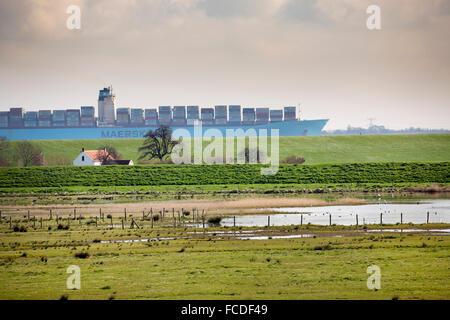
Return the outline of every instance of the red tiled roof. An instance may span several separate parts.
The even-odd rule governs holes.
[[[84,152],[95,162],[102,162],[106,154],[104,150],[85,150]],[[115,160],[112,156],[108,155],[108,159],[111,160]]]

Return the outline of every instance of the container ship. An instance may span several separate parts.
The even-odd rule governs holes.
[[[213,108],[201,108],[197,106],[160,106],[156,108],[116,108],[115,103],[116,98],[111,86],[100,90],[98,101],[98,113],[96,118],[94,106],[83,106],[79,109],[27,111],[22,108],[12,108],[8,111],[0,111],[0,137],[10,140],[47,140],[98,139],[142,138],[150,130],[155,130],[162,125],[170,126],[173,130],[180,128],[186,129],[193,136],[195,123],[201,123],[203,129],[213,128],[221,131],[222,135],[226,137],[226,131],[230,129],[235,131],[239,129],[246,131],[250,129],[266,129],[269,136],[272,129],[278,129],[279,136],[315,136],[320,134],[329,119],[309,120],[304,120],[297,117],[297,108],[293,106],[287,106],[278,110],[265,107],[254,108],[237,105],[218,105]]]

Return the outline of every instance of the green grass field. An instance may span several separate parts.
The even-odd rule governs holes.
[[[307,164],[376,162],[431,161],[450,161],[450,134],[421,134],[419,135],[383,135],[361,136],[329,136],[307,137],[280,137],[280,160],[292,155],[305,157]],[[103,144],[112,145],[122,154],[124,159],[130,159],[137,163],[138,157],[138,148],[142,145],[143,139],[114,139],[110,140],[66,140],[32,141],[42,148],[45,158],[49,164],[55,163],[57,158],[65,159],[66,164],[71,164],[82,148],[89,149],[96,149]],[[11,141],[13,147],[17,142]]]
[[[129,219],[124,230],[120,228],[122,211],[102,221],[83,211],[83,219],[72,220],[61,213],[60,227],[71,225],[69,229],[58,229],[58,222],[47,214],[57,204],[133,202],[175,199],[186,208],[189,199],[228,199],[243,197],[298,197],[302,193],[314,193],[318,190],[330,194],[318,194],[322,199],[333,200],[336,195],[357,190],[376,194],[403,190],[406,194],[396,194],[399,200],[415,189],[447,190],[450,182],[450,134],[427,135],[280,137],[280,160],[290,155],[304,156],[308,162],[303,165],[282,165],[276,176],[261,176],[260,165],[156,165],[136,166],[0,168],[0,204],[6,206],[0,221],[0,299],[58,299],[64,296],[70,299],[391,299],[450,299],[450,236],[432,233],[410,234],[405,229],[448,229],[449,224],[342,226],[315,226],[311,225],[255,228],[235,227],[215,227],[197,228],[181,221],[178,227],[169,214],[168,219],[146,220],[130,210],[142,228],[130,230]],[[43,149],[46,160],[56,161],[58,157],[65,157],[70,164],[82,148],[94,149],[103,144],[113,145],[127,159],[137,160],[137,150],[143,140],[73,140],[69,141],[33,141]],[[381,290],[375,291],[367,289],[367,267],[374,264],[381,268]],[[81,290],[66,289],[67,269],[72,264],[81,268]],[[258,235],[271,236],[266,240],[239,240],[228,233],[224,238],[219,232],[258,232]],[[18,207],[32,204],[32,209],[43,211],[30,220]],[[149,238],[158,240],[123,243],[103,243],[99,242]],[[396,232],[368,233],[367,229],[387,229],[404,229],[402,233]],[[297,235],[301,233],[311,237],[275,239],[272,235]],[[28,228],[26,232],[14,232],[15,225]],[[86,258],[75,257],[79,252],[89,252]]]
[[[387,233],[373,235],[360,233],[344,237],[321,236],[321,232],[339,234],[338,227],[316,227],[317,238],[254,240],[220,240],[212,233],[204,233],[200,229],[196,235],[189,234],[186,229],[161,227],[139,229],[113,230],[109,228],[77,227],[76,222],[70,230],[56,230],[54,221],[45,223],[53,226],[52,230],[28,228],[28,232],[11,232],[3,222],[0,250],[0,299],[58,299],[65,294],[70,299],[289,299],[450,299],[450,289],[449,278],[450,244],[448,236],[436,236]],[[70,290],[66,289],[67,269],[72,264],[81,268],[81,290]],[[367,289],[367,267],[374,264],[381,269],[381,290],[375,291]],[[110,240],[138,239],[147,237],[179,237],[175,240],[128,243],[97,243],[95,239]],[[292,227],[265,229],[265,232],[299,232]],[[90,256],[84,259],[74,257],[79,252],[88,252]]]

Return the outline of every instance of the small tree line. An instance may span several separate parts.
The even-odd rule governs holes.
[[[0,138],[0,166],[8,166],[15,165],[27,167],[30,166],[40,166],[45,165],[45,160],[42,151],[40,147],[27,141],[19,141],[13,146],[4,138]]]
[[[0,138],[0,167],[17,166],[23,167],[38,166],[62,166],[71,165],[73,160],[63,155],[58,155],[48,154],[44,156],[43,150],[41,148],[38,144],[27,141],[18,141],[13,144],[4,138]],[[103,165],[110,164],[112,159],[117,160],[122,159],[122,155],[117,151],[115,147],[108,145],[101,145],[96,149],[103,152],[99,152],[99,157]]]

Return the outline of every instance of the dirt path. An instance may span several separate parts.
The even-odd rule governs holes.
[[[37,214],[41,211],[47,215],[50,209],[63,213],[64,212],[70,213],[75,207],[78,213],[96,213],[101,209],[103,213],[123,214],[125,207],[128,213],[140,213],[144,210],[150,210],[151,207],[154,213],[164,210],[169,211],[173,210],[177,211],[182,209],[189,210],[195,209],[204,210],[208,213],[228,213],[239,214],[255,212],[255,209],[259,210],[264,208],[287,207],[303,207],[333,205],[348,205],[363,204],[367,202],[365,200],[353,198],[345,198],[329,202],[320,199],[292,198],[275,198],[271,199],[263,198],[253,198],[249,199],[229,200],[178,200],[147,202],[125,203],[96,204],[88,205],[72,205],[64,204],[60,205],[36,206],[2,206],[0,210],[14,214],[14,212],[21,213],[25,211],[30,210]]]

